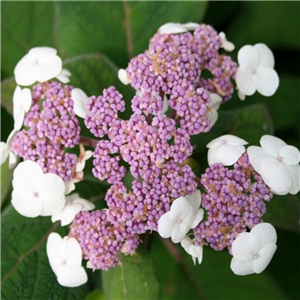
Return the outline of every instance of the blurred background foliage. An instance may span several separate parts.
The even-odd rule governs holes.
[[[276,135],[290,144],[300,148],[299,98],[300,92],[300,2],[268,2],[246,1],[240,2],[168,1],[93,2],[10,1],[1,3],[1,75],[2,79],[1,94],[1,140],[5,141],[13,127],[12,110],[12,96],[15,86],[12,75],[15,65],[33,46],[54,46],[64,61],[64,66],[72,72],[71,84],[84,90],[89,95],[100,95],[103,89],[114,84],[123,95],[129,109],[125,118],[130,116],[130,101],[134,92],[130,87],[122,85],[117,78],[117,69],[126,67],[129,59],[147,49],[148,42],[159,26],[167,22],[202,22],[212,25],[216,30],[225,32],[237,48],[230,54],[235,61],[238,51],[244,44],[266,43],[272,50],[275,56],[275,66],[280,78],[280,86],[275,95],[268,99],[257,94],[241,102],[235,93],[232,99],[221,107],[219,120],[209,134],[202,134],[192,140],[195,147],[193,157],[197,172],[202,172],[206,166],[206,143],[223,133],[234,133],[254,144],[258,144],[260,137],[267,133]],[[45,249],[45,241],[50,230],[55,230],[64,235],[68,234],[68,228],[57,229],[48,218],[27,219],[17,214],[10,205],[11,173],[6,164],[1,167],[2,238],[2,299],[95,299],[213,299],[299,299],[300,273],[300,241],[299,236],[300,205],[299,196],[276,197],[268,204],[265,219],[276,226],[278,234],[278,249],[269,267],[262,274],[240,277],[233,275],[229,267],[231,257],[226,251],[218,252],[205,248],[203,263],[195,268],[191,259],[178,245],[172,246],[155,234],[145,238],[144,248],[149,248],[151,256],[142,249],[137,256],[121,258],[123,265],[108,272],[89,272],[89,282],[82,287],[71,289],[59,286],[47,260]],[[77,189],[81,196],[97,201],[97,207],[104,207],[103,196],[107,188],[106,184],[100,184],[87,172],[86,181],[78,184]]]

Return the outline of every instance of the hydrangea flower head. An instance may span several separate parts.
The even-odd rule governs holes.
[[[260,174],[267,185],[271,188],[273,192],[280,195],[284,195],[288,193],[297,194],[300,188],[299,177],[300,168],[299,163],[300,155],[299,151],[296,147],[287,145],[284,141],[276,137],[268,135],[264,135],[260,141],[261,147],[252,146],[247,149],[250,161],[256,171]]]
[[[278,88],[279,84],[279,78],[277,73],[274,69],[274,58],[273,54],[269,48],[264,44],[257,44],[253,46],[247,45],[241,48],[238,53],[238,58],[239,66],[237,70],[236,76],[236,80],[237,86],[240,92],[240,97],[243,94],[249,96],[254,94],[256,90],[264,96],[272,96]]]
[[[61,73],[62,67],[62,60],[56,55],[57,51],[55,49],[48,47],[37,47],[31,49],[19,62],[15,68],[14,72],[16,81],[19,85],[28,86],[34,84],[36,81],[41,82],[45,82],[57,76]]]
[[[48,238],[47,243],[47,253],[50,265],[53,271],[57,277],[58,282],[63,286],[70,287],[74,287],[79,286],[87,282],[87,275],[84,269],[81,265],[82,259],[82,250],[77,240],[74,238],[65,237],[62,239],[59,234],[55,233],[51,233]]]
[[[247,232],[240,233],[237,237],[233,242],[232,247],[232,251],[233,257],[230,266],[233,272],[237,275],[246,275],[254,273],[258,274],[264,271],[270,262],[277,248],[276,243],[277,239],[277,235],[275,229],[271,224],[267,223],[260,223],[253,227],[249,233]]]

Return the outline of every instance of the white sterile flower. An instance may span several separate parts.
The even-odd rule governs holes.
[[[238,91],[238,96],[240,100],[244,101],[246,97],[245,94],[243,94],[239,89]]]
[[[200,26],[199,24],[191,22],[183,24],[177,23],[170,23],[172,22],[162,25],[158,30],[158,32],[161,34],[172,34],[181,33],[189,31],[193,31]]]
[[[254,94],[256,90],[264,96],[272,96],[278,88],[279,84],[279,78],[277,73],[274,69],[274,57],[272,51],[264,44],[257,44],[253,46],[247,45],[241,48],[238,53],[238,58],[239,66],[237,70],[236,76],[236,80],[237,86],[241,93],[245,95],[249,96]]]
[[[66,69],[62,69],[60,73],[55,77],[63,83],[68,83],[70,80],[71,73],[67,70]]]
[[[15,68],[14,72],[16,81],[18,85],[28,86],[33,84],[37,81],[40,82],[44,82],[53,78],[59,75],[62,69],[62,60],[56,55],[57,50],[49,47],[37,47],[32,49],[20,60]]]
[[[91,210],[95,208],[94,204],[86,200],[81,198],[78,194],[72,194],[74,195],[67,196],[65,200],[65,205],[62,210],[57,212],[53,214],[51,219],[53,223],[54,222],[61,220],[61,226],[64,226],[70,224],[74,219],[77,214],[81,211],[87,211]]]
[[[220,39],[221,37],[222,43],[221,48],[225,48],[223,49],[229,52],[233,51],[235,48],[235,47],[233,43],[228,41],[224,32],[220,32],[219,35]]]
[[[85,93],[85,92],[78,88],[74,88],[71,92],[71,97],[74,103],[74,111],[76,115],[82,118],[85,118],[89,113],[87,109],[86,110],[86,105],[88,101],[88,97]]]
[[[168,101],[168,99],[166,95],[164,95],[163,104],[163,106],[162,113],[165,114],[169,108]]]
[[[60,235],[56,233],[51,233],[48,238],[46,248],[49,261],[51,267],[56,276],[58,281],[60,285],[68,287],[76,287],[81,285],[87,282],[87,276],[86,272],[82,266],[82,250],[78,242],[75,238],[70,238],[67,236],[62,239]]]
[[[179,243],[191,228],[195,218],[195,214],[194,209],[190,206],[188,202],[184,197],[180,197],[173,202],[169,211],[161,216],[158,222],[158,232],[163,238],[167,238],[171,237],[172,241],[175,243]]]
[[[248,144],[246,141],[238,137],[231,135],[224,135],[218,138],[217,138],[210,142],[207,146],[209,148],[208,153],[208,162],[210,166],[216,163],[220,163],[225,166],[229,166],[234,164],[238,159],[245,151],[244,145]]]
[[[131,79],[127,76],[126,71],[127,70],[121,69],[118,72],[118,77],[121,82],[125,85],[129,84],[130,82],[131,84]]]
[[[276,137],[268,135],[264,135],[260,141],[262,147],[250,146],[247,150],[250,162],[253,167],[262,177],[264,181],[272,190],[275,194],[284,195],[288,193],[297,194],[300,188],[299,177],[300,170],[299,161],[300,155],[299,151],[296,147],[287,145],[284,141]]]
[[[201,245],[197,245],[199,246],[194,245],[192,240],[187,236],[186,235],[183,239],[182,238],[181,245],[188,254],[192,256],[193,262],[195,266],[196,264],[196,259],[198,259],[198,263],[201,264],[203,257],[203,246]]]
[[[196,190],[193,194],[189,195],[185,195],[185,197],[184,197],[188,202],[189,205],[193,208],[195,215],[194,220],[191,226],[191,228],[195,228],[201,221],[203,219],[204,211],[203,209],[199,208],[201,204],[202,200],[201,194],[200,190]]]
[[[207,115],[211,122],[211,127],[215,124],[218,118],[218,110],[222,102],[222,98],[217,94],[215,93],[211,93],[210,96],[211,101],[208,105],[209,108],[208,115]]]
[[[26,88],[22,89],[18,86],[17,86],[14,92],[13,99],[13,107],[14,125],[14,129],[17,130],[21,129],[24,120],[25,112],[28,112],[31,106],[32,100],[31,92],[30,89]]]
[[[92,151],[88,150],[89,151],[85,151],[84,145],[80,144],[80,154],[76,164],[76,172],[80,172],[84,170],[86,160],[87,160],[92,157]]]
[[[11,149],[13,138],[18,131],[14,129],[9,135],[6,144],[5,142],[1,142],[1,149],[0,165],[2,165],[6,160],[9,156],[9,167],[10,169],[14,167],[16,165],[17,161],[17,157],[11,150]]]
[[[264,271],[270,262],[277,248],[276,243],[277,239],[277,235],[275,229],[271,224],[267,223],[262,223],[255,225],[249,233],[245,232],[239,234],[233,242],[232,245],[232,253],[233,257],[230,266],[233,272],[237,275],[246,275],[254,273],[258,274]]]
[[[191,228],[195,228],[203,218],[204,209],[199,209],[201,202],[201,194],[198,189],[194,194],[183,197],[179,197],[172,203],[170,211],[161,216],[158,223],[158,231],[160,235],[164,238],[171,238],[174,243],[179,243]]]
[[[28,217],[46,216],[50,216],[61,210],[65,203],[65,199],[64,195],[65,187],[63,180],[57,175],[50,173],[44,174],[41,167],[36,162],[30,161],[26,161],[19,164],[14,171],[12,185],[13,185],[12,200],[12,204],[17,211],[22,215]]]

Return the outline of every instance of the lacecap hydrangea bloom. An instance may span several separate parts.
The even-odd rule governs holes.
[[[82,263],[88,268],[106,271],[118,265],[121,255],[134,255],[142,241],[141,234],[156,232],[163,238],[171,238],[172,242],[179,243],[192,258],[194,263],[201,264],[206,246],[218,251],[227,248],[232,257],[231,270],[238,275],[262,272],[267,266],[276,250],[276,232],[272,225],[263,222],[267,202],[271,201],[273,194],[299,193],[299,150],[274,137],[265,135],[261,140],[261,147],[250,145],[243,138],[228,134],[213,139],[208,145],[208,166],[198,178],[189,163],[194,147],[191,137],[209,132],[218,120],[218,109],[232,98],[236,87],[240,97],[251,96],[256,90],[263,95],[270,96],[275,93],[279,83],[278,75],[274,69],[274,55],[265,44],[247,45],[238,52],[238,64],[223,51],[234,51],[234,45],[227,40],[225,33],[217,31],[208,25],[189,22],[185,24],[168,23],[160,27],[150,41],[148,49],[130,60],[127,67],[118,71],[119,80],[135,89],[135,96],[131,99],[124,99],[122,94],[113,86],[108,86],[98,95],[88,95],[82,90],[67,83],[71,80],[69,71],[62,68],[62,62],[55,49],[46,47],[33,48],[15,67],[15,78],[18,85],[27,86],[34,84],[32,88],[16,88],[14,96],[14,129],[6,143],[1,142],[1,164],[10,156],[10,166],[16,163],[18,158],[24,160],[14,169],[12,203],[19,213],[27,217],[50,216],[53,222],[59,221],[61,226],[70,225],[70,233],[62,239],[57,233],[50,233],[47,244],[47,252],[50,264],[61,285],[72,287],[84,284],[88,279]],[[92,173],[96,180],[103,181],[108,185],[104,199],[105,209],[95,209],[95,205],[76,192],[76,184],[84,179],[84,170],[88,159],[92,160]],[[120,117],[129,100],[132,113],[126,121]],[[93,138],[82,136],[82,126],[86,126]],[[127,175],[131,175],[132,181],[124,183]],[[202,76],[209,71],[210,77]]]

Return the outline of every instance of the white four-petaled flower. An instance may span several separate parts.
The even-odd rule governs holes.
[[[238,159],[245,151],[244,145],[248,143],[242,139],[232,135],[224,135],[210,142],[207,146],[209,148],[208,153],[208,162],[210,166],[216,163],[220,163],[225,166],[229,166],[234,164]]]
[[[186,236],[182,239],[181,244],[181,245],[185,250],[188,254],[192,256],[192,259],[195,266],[196,264],[196,259],[198,259],[198,263],[201,264],[203,256],[203,246],[201,245],[197,245],[199,246],[194,245],[192,240],[187,236]]]
[[[59,56],[56,55],[57,52],[56,49],[48,47],[37,47],[31,49],[18,63],[14,71],[16,83],[20,85],[27,86],[34,84],[36,81],[41,82],[45,82],[57,76],[61,73],[62,69],[62,61]]]
[[[300,188],[299,178],[300,168],[299,163],[300,155],[299,151],[296,147],[287,145],[284,141],[276,137],[268,135],[264,135],[260,141],[261,147],[252,146],[247,149],[248,156],[251,163],[254,168],[262,177],[264,181],[272,190],[276,194],[283,195],[288,193],[297,194]]]
[[[45,174],[37,163],[32,161],[26,161],[19,164],[14,171],[12,185],[13,185],[12,200],[12,204],[17,211],[22,215],[27,217],[48,216],[54,215],[57,211],[61,211],[65,203],[65,198],[64,193],[65,189],[65,185],[62,179],[58,175],[50,173]]]
[[[200,25],[196,23],[190,22],[184,24],[176,23],[170,23],[172,22],[162,25],[158,30],[158,32],[161,34],[174,34],[181,33],[189,31],[193,31],[199,27]]]
[[[276,243],[277,239],[277,235],[275,229],[271,224],[267,223],[261,223],[256,225],[255,225],[249,233],[247,232],[240,233],[232,243],[232,253],[233,257],[230,266],[233,272],[237,275],[246,275],[254,273],[258,274],[264,271],[270,262],[277,248]]]
[[[55,274],[60,285],[68,287],[76,287],[81,285],[87,282],[87,275],[84,269],[81,264],[82,262],[82,250],[78,242],[75,238],[70,238],[67,236],[62,239],[60,235],[56,233],[51,233],[48,238],[47,243],[47,253],[50,265],[52,269]]]
[[[81,198],[78,194],[73,194],[69,196],[66,196],[65,203],[65,204],[62,210],[57,212],[53,214],[51,219],[53,223],[54,222],[61,220],[61,226],[64,226],[70,224],[74,219],[77,214],[81,211],[86,211],[94,209],[94,204],[86,200]]]
[[[164,238],[171,238],[174,243],[178,243],[182,240],[189,230],[196,227],[202,219],[204,213],[203,209],[199,209],[201,202],[201,194],[198,189],[194,194],[183,197],[178,198],[172,203],[170,211],[161,216],[158,222],[158,231],[160,235]]]
[[[13,109],[14,125],[14,129],[16,130],[20,130],[23,124],[25,113],[29,111],[32,102],[32,98],[30,89],[26,88],[22,89],[18,86],[17,86],[14,92],[13,99]]]
[[[229,52],[233,51],[235,48],[235,47],[233,43],[228,41],[224,32],[220,32],[219,35],[220,39],[221,37],[222,43],[221,48],[225,48],[223,49]]]
[[[86,105],[88,101],[88,97],[85,93],[85,92],[78,88],[74,88],[71,92],[71,97],[74,103],[74,111],[76,115],[82,118],[85,118],[89,113],[87,109],[86,110]]]
[[[274,61],[274,57],[272,51],[264,44],[257,44],[253,46],[247,45],[241,48],[238,53],[238,60],[239,66],[237,70],[236,76],[236,80],[237,86],[239,90],[239,96],[242,97],[245,95],[249,96],[254,94],[256,90],[264,96],[272,96],[278,88],[279,84],[279,78],[277,73],[274,69],[275,62]]]

